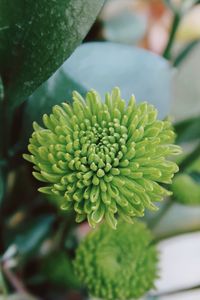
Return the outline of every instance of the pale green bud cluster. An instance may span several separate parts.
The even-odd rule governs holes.
[[[117,230],[113,230],[105,224],[101,224],[98,229],[93,231],[82,241],[77,250],[74,265],[76,274],[81,283],[85,285],[91,295],[106,300],[121,300],[136,299],[142,296],[154,286],[154,282],[157,276],[157,252],[154,246],[150,244],[152,240],[151,234],[146,228],[144,224],[136,222],[134,225],[126,223],[119,222]]]
[[[31,154],[23,157],[35,165],[33,175],[39,180],[48,184],[38,190],[44,193],[63,197],[63,209],[73,209],[77,213],[76,221],[80,222],[87,219],[90,225],[94,227],[104,218],[111,227],[116,228],[118,215],[130,223],[136,217],[144,216],[145,207],[153,211],[157,209],[153,202],[160,201],[165,196],[171,194],[159,184],[162,183],[169,184],[178,168],[174,162],[168,160],[169,156],[180,153],[180,147],[171,144],[175,138],[170,122],[157,120],[157,109],[145,102],[136,105],[134,96],[132,96],[128,104],[121,98],[119,88],[114,88],[111,94],[106,94],[104,104],[97,92],[93,90],[87,93],[85,100],[78,92],[73,92],[73,101],[72,105],[65,103],[54,106],[50,115],[43,115],[44,128],[34,123],[34,130],[28,148]]]

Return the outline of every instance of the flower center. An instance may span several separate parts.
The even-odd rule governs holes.
[[[74,144],[76,141],[80,146],[79,158],[85,166],[90,168],[93,172],[97,172],[97,177],[102,177],[106,173],[110,171],[111,167],[117,167],[124,154],[128,151],[126,145],[128,137],[127,133],[127,129],[125,126],[121,125],[118,119],[114,119],[113,122],[108,122],[102,121],[101,124],[96,123],[92,126],[89,120],[85,120],[85,122],[80,124],[81,129],[79,132],[77,140],[74,140]],[[84,163],[81,158],[85,157]],[[97,171],[101,169],[100,173]]]

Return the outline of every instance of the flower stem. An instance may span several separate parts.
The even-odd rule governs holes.
[[[200,288],[200,284],[198,284],[198,285],[187,288],[183,288],[175,290],[165,292],[161,293],[155,295],[153,299],[160,299],[160,297],[163,297],[177,294],[177,295],[181,293],[187,292],[199,289]]]
[[[181,18],[179,13],[177,12],[175,12],[174,17],[172,24],[171,30],[167,44],[165,49],[163,53],[163,57],[169,60],[171,59],[171,52],[177,30],[180,23]]]
[[[181,51],[175,58],[173,62],[173,66],[177,67],[178,66],[181,64],[194,48],[194,47],[200,43],[200,41],[199,40],[195,40],[193,41],[184,47]]]
[[[194,228],[190,229],[192,228],[187,229],[183,228],[185,229],[176,230],[178,231],[166,233],[155,238],[154,243],[155,244],[157,244],[162,241],[168,239],[181,235],[192,233],[195,233],[200,231],[200,227],[198,223],[198,226]]]

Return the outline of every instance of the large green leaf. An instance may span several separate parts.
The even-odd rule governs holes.
[[[119,86],[122,92],[122,96],[128,100],[133,92],[139,102],[146,100],[153,104],[158,108],[160,117],[163,118],[169,113],[170,107],[170,100],[171,96],[170,91],[172,71],[167,61],[162,58],[147,51],[134,47],[112,43],[98,43],[90,43],[81,45],[74,53],[51,78],[40,87],[29,99],[26,106],[24,117],[24,123],[23,134],[30,135],[32,128],[32,122],[35,120],[41,122],[42,114],[50,112],[52,106],[65,100],[71,98],[71,92],[74,88],[82,94],[86,94],[84,93],[91,88],[95,88],[103,97],[106,92],[111,90],[115,86]]]
[[[62,0],[58,1],[52,0],[37,0],[33,1],[25,0],[0,0],[0,72],[5,84],[6,96],[13,106],[23,101],[29,95],[45,80],[55,71],[72,52],[82,40],[93,23],[105,0]]]

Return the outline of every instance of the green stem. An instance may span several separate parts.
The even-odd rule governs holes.
[[[171,30],[167,44],[165,49],[163,53],[163,57],[167,59],[170,59],[171,57],[171,52],[177,30],[180,23],[181,18],[179,13],[177,12],[175,12],[174,17],[172,24]]]
[[[164,216],[169,210],[171,207],[173,203],[174,202],[170,199],[168,199],[159,211],[159,212],[149,223],[149,227],[150,229],[154,229],[157,224],[160,223],[160,222]]]
[[[170,291],[157,294],[154,297],[154,299],[160,299],[160,297],[163,297],[173,295],[182,293],[191,291],[196,290],[200,288],[200,284],[197,285],[189,288],[186,288],[175,290]]]
[[[172,238],[178,236],[191,233],[195,233],[200,231],[200,227],[198,223],[198,226],[194,228],[186,229],[181,229],[174,232],[169,232],[159,236],[154,239],[154,244],[157,244],[164,240]]]
[[[175,58],[173,64],[176,67],[180,65],[190,53],[194,48],[195,46],[199,44],[200,41],[198,40],[194,40],[196,41],[193,41],[187,45],[186,46]]]

